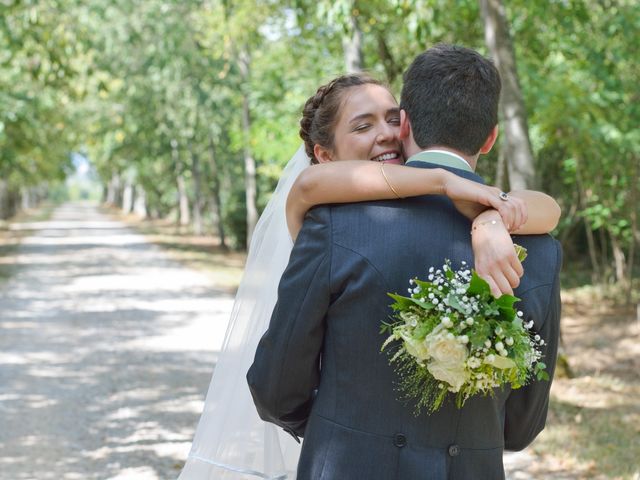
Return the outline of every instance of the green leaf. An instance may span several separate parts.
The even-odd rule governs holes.
[[[472,270],[472,277],[467,293],[473,295],[478,295],[483,296],[491,294],[490,286],[486,281],[479,276],[475,270]]]
[[[495,301],[499,308],[510,308],[512,309],[514,304],[521,299],[512,295],[507,294],[503,294],[497,299]]]
[[[514,247],[518,258],[520,262],[522,262],[527,258],[528,254],[527,249],[521,245],[515,244],[514,243]]]
[[[388,293],[388,295],[397,302],[390,306],[395,310],[400,310],[404,308],[407,308],[413,305],[413,302],[411,298],[403,296],[396,294]]]

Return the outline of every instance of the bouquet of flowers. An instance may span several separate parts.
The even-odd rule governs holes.
[[[496,298],[491,293],[489,285],[463,262],[461,270],[453,271],[448,259],[441,269],[430,268],[426,281],[411,279],[408,297],[389,294],[395,301],[393,305],[395,322],[382,324],[382,332],[390,333],[381,350],[393,345],[399,346],[390,359],[400,377],[400,389],[406,396],[417,400],[416,414],[424,407],[430,412],[438,410],[449,392],[456,394],[456,405],[460,408],[469,397],[477,394],[492,395],[495,388],[509,383],[513,389],[522,388],[534,375],[540,380],[549,378],[541,358],[540,346],[545,342],[530,331],[534,322],[523,323],[522,312],[515,310],[514,305],[519,299],[509,294]],[[521,261],[526,255],[526,250],[516,245]]]

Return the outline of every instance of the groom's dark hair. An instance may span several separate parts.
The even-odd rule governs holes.
[[[422,149],[438,146],[448,147],[470,155],[476,155],[498,121],[498,107],[501,85],[499,73],[492,62],[475,51],[467,48],[445,44],[438,44],[417,56],[404,74],[404,82],[401,94],[401,108],[405,110],[410,121],[415,142]]]

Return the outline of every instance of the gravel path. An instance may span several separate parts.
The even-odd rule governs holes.
[[[14,276],[0,288],[0,480],[37,479],[133,479],[140,480],[175,479],[188,452],[218,350],[222,341],[233,298],[215,289],[202,274],[178,265],[145,239],[86,204],[67,204],[56,210],[50,221],[13,226],[31,231],[13,258],[18,268]]]

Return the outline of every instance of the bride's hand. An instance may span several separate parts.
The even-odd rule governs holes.
[[[461,213],[471,220],[475,219],[478,215],[488,207],[498,211],[507,230],[511,232],[518,230],[527,220],[527,210],[526,203],[521,199],[510,195],[506,201],[500,198],[501,190],[495,187],[483,185],[474,181],[468,180],[451,173],[447,171],[444,184],[444,194],[450,198]]]
[[[479,276],[488,282],[494,296],[498,297],[502,294],[513,294],[513,289],[519,285],[523,270],[521,263],[518,259],[510,235],[503,224],[499,215],[494,210],[488,210],[476,218],[472,227],[472,244],[474,255],[475,268]]]

